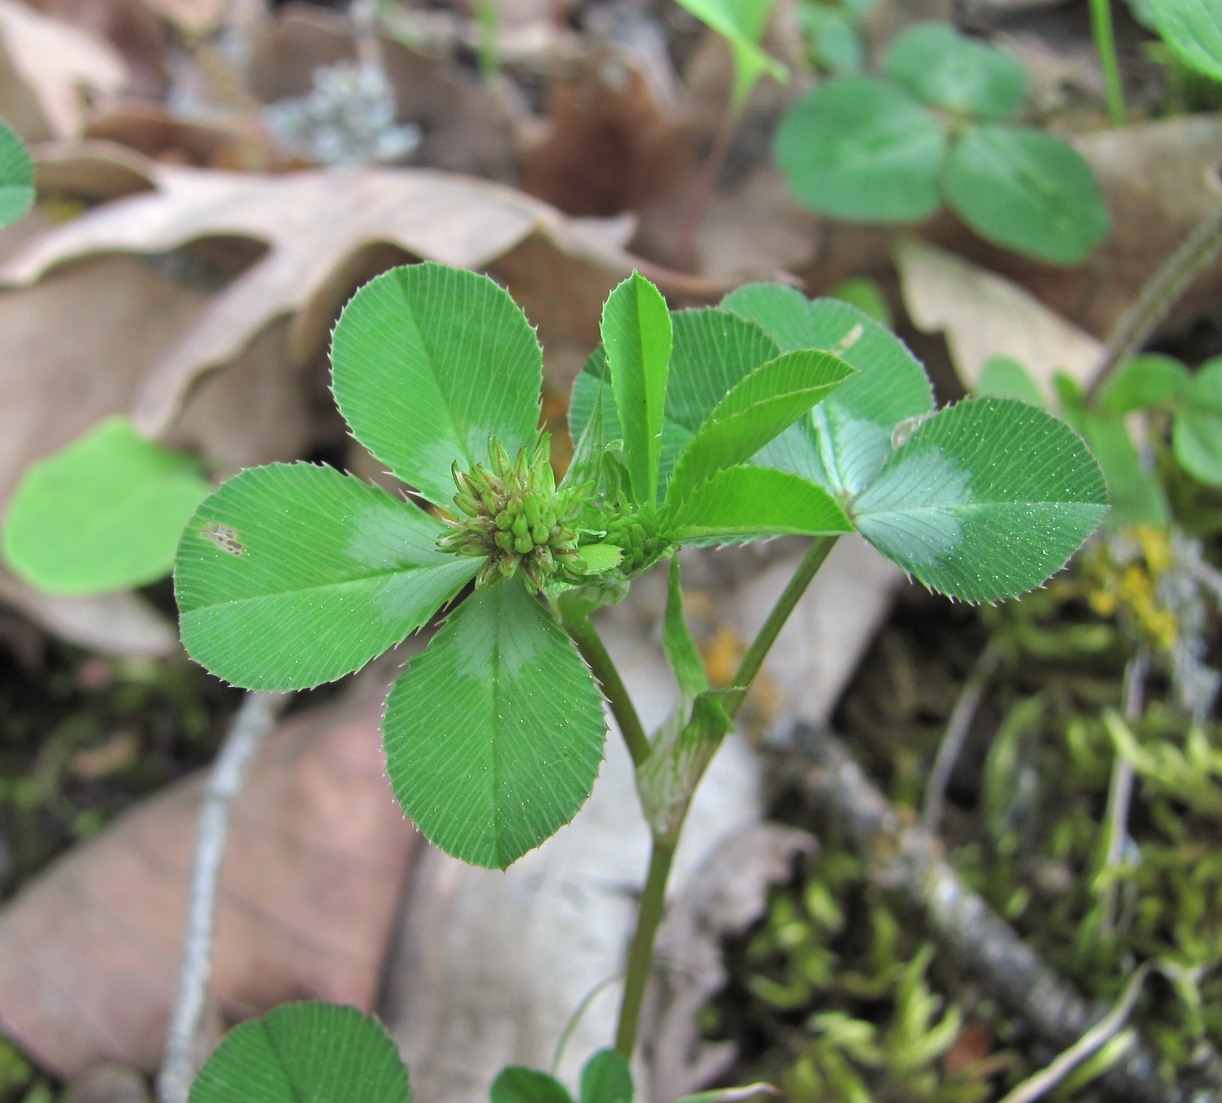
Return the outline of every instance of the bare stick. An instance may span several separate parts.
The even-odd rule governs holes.
[[[1093,373],[1086,395],[1094,398],[1115,366],[1138,353],[1167,314],[1222,247],[1222,203],[1219,203],[1176,250],[1172,252],[1148,281],[1121,319]]]
[[[158,1103],[186,1103],[197,1068],[200,1026],[210,972],[216,895],[233,802],[241,789],[247,770],[274,724],[275,717],[288,695],[281,693],[249,693],[233,719],[208,781],[200,812],[176,1002],[167,1035],[165,1056],[157,1085]]]
[[[922,828],[934,836],[938,831],[946,789],[970,727],[977,712],[987,684],[999,662],[1001,650],[994,639],[990,639],[979,658],[953,709],[933,764],[926,789],[922,817]]]
[[[1124,855],[1128,817],[1134,782],[1134,769],[1130,760],[1118,753],[1114,761],[1110,782],[1105,820],[1107,829],[1107,845],[1103,866],[1110,871],[1120,865]],[[1141,646],[1126,664],[1124,684],[1124,717],[1130,724],[1138,720],[1144,707],[1144,685],[1149,663],[1149,652]],[[1113,932],[1117,918],[1118,882],[1110,880],[1104,892],[1104,911],[1101,924],[1101,933],[1108,936]]]
[[[901,893],[923,913],[927,928],[1004,1009],[1019,1018],[1040,1040],[1061,1050],[1077,1041],[1100,1017],[1062,977],[1053,970],[979,897],[968,889],[942,856],[938,841],[920,828],[909,826],[831,734],[804,727],[797,731],[794,742],[812,765],[803,772],[803,787],[820,820],[837,826],[850,846],[866,859],[869,874],[878,886]],[[1187,1103],[1194,1098],[1190,1088],[1166,1083],[1159,1074],[1159,1058],[1137,1038],[1123,1056],[1099,1081],[1119,1098],[1137,1103]],[[1198,1078],[1201,1085],[1222,1083],[1222,1056],[1203,1049],[1193,1070],[1182,1070],[1181,1081]]]

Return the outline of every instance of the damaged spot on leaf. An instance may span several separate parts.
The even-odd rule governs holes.
[[[233,527],[209,520],[203,527],[201,534],[203,538],[214,544],[220,550],[235,556],[240,556],[244,554],[244,545],[239,541],[237,531]]]

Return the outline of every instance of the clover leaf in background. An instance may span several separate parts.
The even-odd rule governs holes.
[[[211,488],[194,459],[144,438],[125,417],[109,417],[71,443],[27,469],[15,491],[4,520],[3,556],[13,571],[38,588],[62,595],[86,595],[145,585],[169,574],[182,528]],[[227,543],[226,529],[217,527],[202,535],[219,546]]]
[[[28,152],[14,131],[4,121],[0,119],[0,227],[7,226],[17,221],[32,207],[35,197],[33,164]]]
[[[1222,11],[1215,0],[1149,0],[1158,31],[1179,59],[1189,67],[1217,81],[1222,81]]]
[[[777,132],[776,158],[795,197],[816,210],[839,218],[876,222],[904,222],[928,217],[946,204],[985,239],[1057,264],[1078,264],[1109,233],[1109,220],[1101,192],[1085,160],[1067,143],[1050,135],[1011,124],[1027,94],[1028,76],[1019,61],[944,24],[917,24],[893,41],[883,62],[887,81],[851,75],[825,82],[792,105]]]

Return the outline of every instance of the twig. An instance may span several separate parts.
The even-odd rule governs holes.
[[[167,1035],[165,1056],[157,1085],[158,1103],[186,1103],[197,1068],[199,1030],[210,972],[216,896],[232,805],[242,786],[248,768],[274,724],[275,718],[288,695],[281,693],[249,693],[233,719],[208,781],[200,811],[176,1001]]]
[[[1119,363],[1132,357],[1146,344],[1155,329],[1196,278],[1222,248],[1222,202],[1219,202],[1176,250],[1172,252],[1148,281],[1121,319],[1093,373],[1087,392],[1087,399],[1095,397],[1111,372]]]
[[[922,818],[922,828],[932,836],[938,832],[945,792],[968,731],[977,712],[986,686],[998,664],[1002,650],[993,637],[981,653],[970,676],[954,706],[932,767],[925,794]]]
[[[1076,1042],[1057,1056],[1048,1066],[1026,1079],[1004,1097],[999,1103],[1031,1103],[1055,1087],[1079,1064],[1112,1038],[1124,1025],[1144,981],[1155,966],[1147,961],[1133,974],[1120,999],[1110,1012]]]
[[[1114,761],[1109,786],[1106,814],[1107,846],[1102,867],[1109,872],[1121,863],[1127,835],[1127,822],[1134,781],[1134,770],[1131,762],[1126,756],[1118,754]],[[1125,720],[1131,723],[1139,718],[1143,709],[1144,685],[1149,663],[1149,652],[1142,646],[1130,659],[1125,668],[1123,709]],[[1113,880],[1108,883],[1104,891],[1104,908],[1101,930],[1104,935],[1110,935],[1116,925],[1118,884]]]
[[[1019,1017],[1038,1038],[1060,1050],[1073,1043],[1094,1024],[1096,1014],[1062,977],[1048,967],[982,899],[970,891],[940,854],[938,841],[920,828],[906,825],[897,811],[860,770],[834,735],[801,726],[794,741],[814,767],[803,772],[804,789],[819,818],[835,825],[855,851],[866,859],[871,878],[882,887],[900,892],[923,913],[927,927],[1006,1011]],[[1099,1081],[1119,1098],[1137,1103],[1187,1103],[1194,1098],[1188,1088],[1168,1084],[1159,1076],[1157,1056],[1140,1039]],[[1200,1065],[1183,1076],[1198,1075],[1208,1084],[1222,1083],[1222,1056],[1203,1052]]]

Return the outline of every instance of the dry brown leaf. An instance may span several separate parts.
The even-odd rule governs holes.
[[[269,738],[236,805],[222,877],[211,993],[224,1021],[237,1021],[294,998],[316,998],[371,1008],[410,856],[418,837],[387,790],[378,732],[385,679],[362,678],[340,701],[290,718]],[[181,941],[188,879],[203,778],[180,784],[131,811],[100,837],[58,862],[0,913],[0,1025],[46,1069],[69,1077],[99,1060],[117,1060],[151,1071],[160,1060]]]
[[[542,240],[548,247],[529,270],[518,270],[509,290],[522,300],[529,299],[534,285],[563,282],[571,287],[601,289],[582,311],[594,323],[607,290],[635,267],[656,272],[608,241],[602,233],[510,188],[430,170],[360,169],[304,172],[278,178],[147,164],[146,173],[158,189],[101,206],[31,242],[0,268],[0,280],[28,286],[57,265],[105,251],[162,252],[208,236],[248,238],[268,244],[268,250],[212,299],[178,341],[156,359],[132,408],[136,423],[151,436],[160,437],[177,416],[188,390],[204,372],[235,359],[271,321],[289,315],[288,354],[293,363],[307,360],[323,347],[338,308],[357,283],[390,264],[388,248],[459,267],[486,268],[516,249]],[[675,279],[668,286],[709,291],[703,281]],[[546,341],[549,318],[535,316]]]
[[[29,141],[77,136],[82,130],[88,99],[101,95],[117,93],[127,84],[128,70],[121,56],[103,40],[63,21],[42,15],[16,0],[0,0],[0,113]]]
[[[1039,383],[1043,393],[1051,396],[1053,374],[1063,371],[1085,385],[1100,362],[1104,348],[1099,341],[1052,311],[1032,294],[1003,277],[922,242],[910,239],[897,245],[895,252],[905,304],[910,318],[920,330],[944,333],[958,377],[969,390],[977,384],[985,362],[991,357],[1010,357],[1024,366]]]

